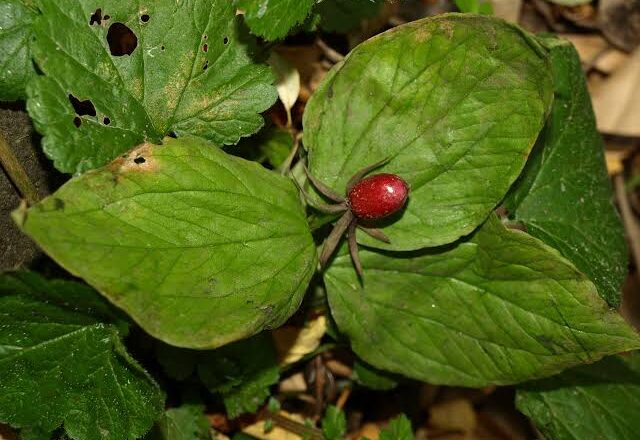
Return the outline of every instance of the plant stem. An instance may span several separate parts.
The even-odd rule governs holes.
[[[35,186],[29,178],[26,172],[14,154],[5,138],[0,133],[0,163],[11,181],[30,206],[40,200],[40,196]]]
[[[633,213],[628,197],[624,177],[620,172],[614,176],[614,185],[619,208],[628,239],[630,243],[631,253],[637,268],[640,267],[640,226]]]
[[[308,438],[312,440],[320,440],[323,438],[322,433],[318,428],[308,427],[296,421],[283,416],[278,414],[273,414],[275,415],[270,416],[275,424],[283,428],[288,431],[293,433],[299,435],[304,438]]]

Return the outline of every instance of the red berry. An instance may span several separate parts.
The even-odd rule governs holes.
[[[379,219],[392,214],[400,210],[405,204],[409,191],[408,185],[403,179],[396,175],[392,174],[383,173],[370,176],[361,180],[353,186],[348,195],[348,204],[353,214],[360,219],[373,220]]]

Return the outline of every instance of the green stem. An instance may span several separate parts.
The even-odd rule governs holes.
[[[0,133],[0,163],[11,181],[29,205],[33,205],[40,200],[40,196],[35,186],[29,178],[26,172],[14,154],[5,138]]]

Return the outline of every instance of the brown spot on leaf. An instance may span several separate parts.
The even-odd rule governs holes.
[[[454,31],[453,24],[451,21],[447,20],[442,20],[440,23],[440,30],[443,31],[447,38],[451,39],[453,36]]]
[[[158,146],[150,143],[143,143],[126,154],[114,160],[108,165],[108,169],[117,177],[118,174],[137,172],[156,172],[158,165],[157,160],[154,158],[153,151]]]
[[[415,38],[416,42],[421,43],[425,42],[431,35],[431,31],[425,27],[421,27],[416,29],[415,34]]]

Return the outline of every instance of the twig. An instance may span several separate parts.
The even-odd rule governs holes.
[[[302,138],[302,134],[303,133],[299,132],[293,135],[294,144],[289,154],[284,162],[281,166],[281,175],[285,176],[290,173],[292,163],[298,153],[300,142]]]
[[[619,173],[614,176],[614,183],[616,195],[620,211],[626,231],[630,244],[632,255],[637,269],[636,272],[636,276],[640,277],[640,226],[633,213],[627,194],[623,175]]]
[[[388,19],[388,24],[392,26],[393,27],[399,26],[407,23],[407,21],[397,16],[393,16]]]
[[[9,178],[29,205],[33,205],[40,200],[40,196],[35,186],[29,178],[26,172],[14,154],[5,138],[0,133],[0,163],[7,174]]]
[[[338,408],[343,409],[351,393],[351,388],[347,387],[348,388],[344,388],[339,397],[337,401],[335,406]]]
[[[275,414],[270,416],[274,423],[279,426],[288,431],[298,435],[303,438],[307,438],[313,440],[323,440],[322,432],[318,428],[306,426],[296,421],[283,416],[279,414]]]
[[[317,46],[322,50],[324,54],[328,59],[334,63],[337,63],[343,60],[345,56],[341,54],[326,44],[322,39],[318,38],[316,41]]]
[[[314,359],[315,381],[315,396],[316,400],[315,411],[315,415],[316,419],[319,419],[322,413],[324,405],[324,398],[325,376],[325,369],[323,364],[321,355],[319,355]]]

